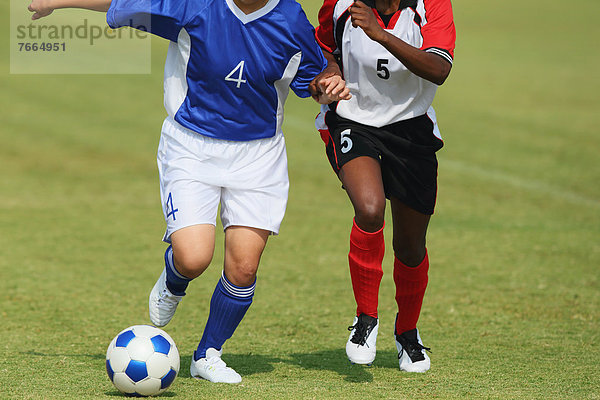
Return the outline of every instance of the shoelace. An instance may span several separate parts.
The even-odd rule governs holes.
[[[209,366],[216,368],[219,368],[228,369],[228,368],[226,364],[221,358],[217,357],[211,357],[206,359],[206,363],[208,367]]]
[[[179,302],[176,297],[170,296],[168,291],[166,289],[161,292],[157,301],[159,305],[163,305],[167,307],[169,311],[176,307],[178,307],[177,306]]]
[[[355,331],[350,341],[353,343],[360,345],[365,345],[369,331],[369,325],[358,321],[356,324],[348,327],[348,330],[351,331],[355,328]]]
[[[403,336],[397,335],[397,339],[402,346],[403,351],[406,351],[410,358],[413,362],[420,361],[424,360],[425,358],[422,351],[425,350],[431,352],[430,348],[423,345],[417,341],[407,339]],[[400,353],[399,356],[400,357],[402,353]]]

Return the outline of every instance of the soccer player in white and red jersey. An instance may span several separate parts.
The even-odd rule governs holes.
[[[435,205],[437,189],[437,152],[443,145],[432,104],[437,89],[447,78],[452,66],[456,36],[450,0],[325,0],[320,12],[316,37],[331,64],[336,60],[352,96],[350,100],[323,106],[316,123],[325,144],[329,161],[342,183],[354,208],[354,219],[350,234],[349,267],[357,310],[346,347],[347,356],[352,363],[371,364],[375,358],[378,327],[378,292],[383,273],[382,264],[385,249],[383,233],[386,198],[390,200],[393,223],[394,277],[398,310],[394,329],[400,369],[411,372],[426,372],[430,367],[430,360],[416,327],[428,281],[429,262],[426,247],[426,230]]]
[[[164,268],[149,296],[149,318],[156,326],[164,326],[170,321],[191,280],[202,274],[210,264],[215,247],[215,228],[218,209],[225,232],[225,251],[223,272],[212,295],[208,320],[190,366],[191,376],[215,382],[241,383],[241,376],[221,360],[222,346],[232,335],[252,303],[259,261],[270,234],[277,234],[285,211],[289,187],[285,144],[282,129],[284,103],[290,88],[300,97],[312,97],[322,104],[349,98],[349,92],[338,74],[320,81],[317,85],[312,82],[319,74],[329,75],[326,60],[314,37],[314,31],[299,4],[292,0],[33,0],[29,7],[34,19],[47,16],[56,9],[73,7],[107,12],[107,22],[112,27],[130,26],[149,31],[170,41],[165,68],[164,94],[167,117],[163,124],[157,159],[158,163],[162,204],[167,227],[164,240],[172,245],[166,249]]]

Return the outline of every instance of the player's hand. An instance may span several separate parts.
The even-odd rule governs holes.
[[[336,62],[329,62],[326,68],[310,82],[309,87],[310,92],[316,100],[318,96],[321,92],[318,82],[324,79],[337,75],[341,76],[342,74],[340,69]]]
[[[349,100],[352,96],[348,87],[346,87],[345,82],[339,75],[332,75],[334,76],[325,77],[320,79],[316,82],[318,89],[318,93],[312,97],[320,104],[328,104],[332,102],[344,100]]]
[[[377,21],[372,9],[360,0],[356,0],[349,9],[351,20],[353,27],[360,27],[368,37],[375,41],[380,41],[385,33]]]
[[[32,20],[36,20],[49,15],[54,11],[51,0],[32,0],[29,6],[28,5],[28,10],[34,13],[31,18]]]

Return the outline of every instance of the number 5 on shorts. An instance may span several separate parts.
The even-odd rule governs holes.
[[[353,144],[353,143],[350,137],[351,129],[347,129],[343,131],[342,131],[340,135],[341,135],[341,152],[343,153],[347,153],[352,148]]]

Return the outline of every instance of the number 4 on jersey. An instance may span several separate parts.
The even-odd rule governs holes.
[[[243,59],[225,78],[226,81],[230,81],[238,83],[237,84],[237,88],[240,88],[241,83],[246,83],[246,80],[242,79],[244,67],[244,63]],[[237,77],[238,78],[233,78],[232,76],[237,72],[235,71],[239,71]]]

